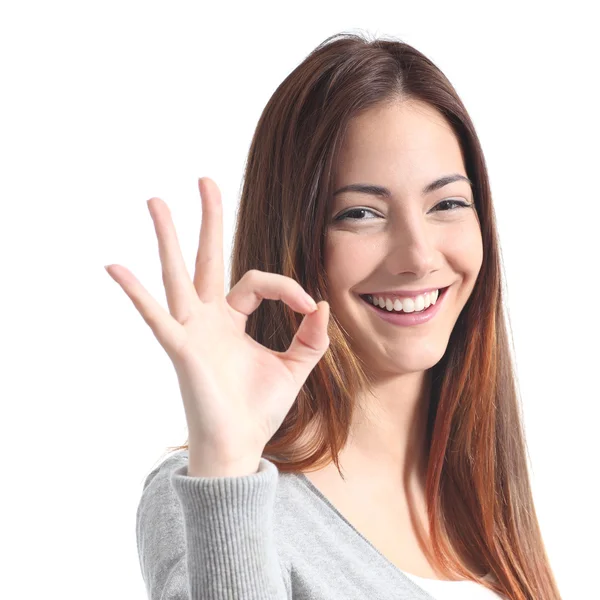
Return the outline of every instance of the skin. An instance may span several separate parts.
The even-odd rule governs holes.
[[[390,200],[358,192],[345,192],[335,196],[329,218],[325,259],[331,309],[351,336],[360,355],[377,376],[373,397],[358,398],[361,409],[352,423],[350,439],[339,455],[345,483],[332,463],[316,472],[304,473],[316,486],[321,488],[355,524],[385,546],[390,535],[385,529],[410,530],[409,515],[413,510],[424,524],[426,515],[424,491],[427,455],[424,440],[430,389],[429,369],[439,362],[446,350],[451,332],[474,287],[483,259],[482,238],[471,185],[458,180],[424,196],[421,189],[441,176],[457,173],[467,176],[458,140],[443,116],[427,104],[401,100],[366,111],[352,121],[336,169],[335,190],[354,182],[386,186],[392,193]],[[412,327],[400,327],[381,320],[357,294],[400,288],[444,287],[451,284],[441,310],[430,322]],[[436,578],[425,562],[419,565],[401,562],[409,571]],[[334,221],[335,217],[352,208],[369,208],[372,212],[355,212],[345,221]],[[455,205],[436,205],[449,199],[471,204],[465,208]],[[373,521],[373,501],[380,509],[381,523]]]

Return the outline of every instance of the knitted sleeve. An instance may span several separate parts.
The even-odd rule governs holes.
[[[290,573],[277,553],[273,528],[274,503],[278,477],[277,466],[262,457],[256,474],[234,477],[191,477],[187,475],[188,460],[180,454],[168,458],[147,477],[136,514],[136,533],[139,561],[149,600],[291,600]]]

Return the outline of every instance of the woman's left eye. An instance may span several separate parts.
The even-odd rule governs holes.
[[[468,207],[472,204],[463,201],[455,200],[443,200],[434,207],[434,211],[443,205],[453,205],[459,208],[464,207]],[[348,211],[337,217],[338,221],[347,219],[351,214],[356,213],[368,213],[375,214],[373,210],[366,208],[355,208]],[[439,209],[443,212],[451,212],[456,209]],[[349,220],[370,220],[372,219],[353,218]]]
[[[471,205],[470,204],[463,201],[460,201],[451,199],[449,200],[444,200],[437,204],[435,208],[437,208],[442,205],[446,205],[450,204],[455,205],[458,207],[468,207]]]

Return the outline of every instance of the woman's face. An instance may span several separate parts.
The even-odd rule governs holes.
[[[374,108],[356,117],[352,122],[336,168],[335,191],[352,183],[386,187],[390,193],[389,198],[356,191],[345,191],[335,195],[329,217],[325,255],[325,264],[331,310],[353,339],[353,345],[375,373],[390,375],[427,370],[439,362],[445,352],[451,332],[474,287],[483,259],[482,238],[472,190],[468,181],[458,180],[426,193],[423,188],[441,177],[456,174],[467,176],[457,138],[442,116],[427,104],[412,101]],[[400,289],[447,288],[444,297],[438,299],[439,307],[433,319],[419,325],[401,326],[386,322],[359,295]]]

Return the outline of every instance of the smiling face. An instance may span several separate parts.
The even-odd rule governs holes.
[[[354,183],[387,188],[389,196],[349,191],[335,194],[329,218],[325,254],[325,266],[331,310],[351,336],[363,359],[375,373],[389,375],[425,371],[439,362],[445,352],[452,330],[474,287],[483,259],[482,237],[474,202],[474,195],[469,182],[460,179],[428,192],[423,189],[439,178],[456,174],[467,176],[458,140],[443,116],[427,104],[412,100],[375,107],[352,119],[336,170],[335,191]],[[419,325],[401,326],[384,321],[359,295],[405,287],[412,290],[452,286],[446,292],[433,318]]]

